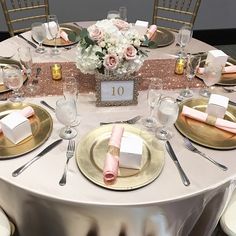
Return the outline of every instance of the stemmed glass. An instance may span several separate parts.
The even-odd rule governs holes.
[[[76,104],[77,98],[77,92],[78,94],[77,83],[76,78],[72,77],[66,77],[64,82],[63,83],[63,94],[65,99],[71,99],[75,101]],[[70,125],[73,127],[79,125],[80,121],[80,118],[76,109],[76,117],[75,121]]]
[[[185,54],[185,48],[190,41],[192,37],[192,30],[189,26],[185,25],[181,27],[178,33],[177,37],[177,41],[180,46],[181,50],[180,53],[182,57],[183,57],[187,56]]]
[[[68,99],[62,98],[58,100],[57,99],[56,106],[56,112],[55,110],[56,116],[59,122],[65,125],[60,131],[60,132],[59,136],[64,139],[70,139],[74,138],[77,134],[77,131],[73,128],[71,128],[71,124],[75,121],[76,117],[76,107],[75,100],[71,99]]]
[[[48,23],[47,21],[48,27],[48,31],[51,37],[53,38],[54,42],[54,48],[52,49],[52,53],[53,55],[57,55],[60,54],[60,50],[57,47],[57,40],[56,40],[59,33],[59,27],[58,20],[56,15],[49,15],[48,18]]]
[[[157,121],[156,120],[153,113],[154,113],[154,109],[156,108],[160,98],[163,87],[162,80],[159,78],[151,78],[151,80],[148,89],[147,96],[147,100],[149,108],[150,109],[149,116],[143,119],[143,123],[145,127],[150,128],[154,128],[152,127],[156,126]]]
[[[184,97],[192,97],[193,95],[193,91],[189,89],[189,84],[195,76],[200,64],[201,58],[200,56],[190,55],[192,54],[187,54],[186,70],[187,84],[186,88],[180,92],[180,95]]]
[[[125,21],[127,21],[127,8],[125,6],[121,6],[119,9],[120,20],[121,19]]]
[[[32,64],[33,64],[31,51],[29,47],[22,47],[18,48],[18,54],[20,61],[20,62],[24,68],[28,79],[29,79],[29,83],[28,88],[30,93],[34,93],[37,88],[37,85],[33,83],[32,76]]]
[[[156,136],[157,138],[163,140],[171,139],[172,135],[171,131],[167,128],[174,124],[178,116],[179,108],[177,101],[174,98],[170,97],[163,97],[160,101],[158,107],[157,113],[157,117],[159,122],[162,126],[158,128],[157,127]]]
[[[4,85],[8,88],[13,90],[13,93],[9,100],[13,102],[20,102],[24,99],[19,91],[23,84],[23,77],[22,72],[20,67],[16,65],[11,65],[11,67],[3,69],[3,79]]]
[[[34,40],[38,42],[39,46],[37,47],[35,51],[36,51],[36,52],[41,54],[46,52],[46,51],[42,44],[44,39],[46,38],[46,30],[43,23],[39,22],[34,22],[36,23],[32,23],[31,27],[32,31],[30,32],[32,32],[32,36]]]
[[[211,93],[210,91],[210,87],[220,81],[222,72],[222,66],[211,64],[213,63],[207,63],[209,64],[205,64],[204,69],[203,77],[202,77],[204,82],[206,86],[206,87],[200,90],[199,93],[202,96],[206,97],[210,97]]]

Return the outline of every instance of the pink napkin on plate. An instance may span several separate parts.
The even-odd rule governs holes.
[[[157,30],[157,26],[155,25],[151,25],[147,31],[146,35],[149,40],[153,37]]]
[[[110,137],[108,145],[108,151],[106,156],[104,165],[103,170],[103,175],[104,181],[108,183],[112,182],[116,180],[118,174],[119,162],[119,152],[121,141],[123,135],[124,129],[125,128],[120,125],[114,125],[112,129],[111,137]]]
[[[32,116],[33,114],[34,116],[34,111],[32,107],[30,106],[28,106],[19,111],[19,113],[21,113],[24,117],[28,118]],[[2,132],[1,125],[0,126],[0,134]]]
[[[222,72],[223,74],[226,73],[224,74],[231,73],[236,73],[236,65],[229,65],[231,66],[227,66],[223,68]],[[199,74],[203,74],[204,72],[204,68],[203,67],[199,67],[198,72]]]
[[[208,114],[197,110],[184,105],[182,110],[182,114],[193,119],[199,120],[200,121],[214,126],[220,129],[236,134],[236,123],[223,119],[210,116]]]

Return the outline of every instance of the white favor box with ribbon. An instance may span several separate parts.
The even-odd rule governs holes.
[[[16,144],[23,140],[33,134],[32,133],[32,132],[30,123],[28,119],[18,112],[13,112],[11,113],[0,120],[1,125],[3,133],[9,140]]]
[[[206,60],[206,64],[210,64],[210,63],[216,66],[221,66],[223,69],[228,59],[228,55],[226,55],[223,51],[219,50],[210,50],[208,53]]]
[[[206,113],[209,115],[213,116],[217,118],[222,118],[223,120],[226,111],[228,107],[229,98],[226,97],[218,94],[211,94],[211,96],[210,96],[206,110]]]
[[[140,138],[136,136],[124,136],[123,135],[120,149],[119,166],[122,167],[134,169],[139,169],[141,168],[142,156],[143,144],[143,140]]]
[[[146,34],[148,27],[149,23],[145,21],[143,21],[137,20],[134,26],[134,27],[138,32],[140,36],[144,36]]]

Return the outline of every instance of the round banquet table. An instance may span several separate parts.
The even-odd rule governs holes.
[[[68,141],[64,141],[58,146],[52,150],[17,177],[12,177],[12,171],[31,159],[48,145],[58,138],[59,130],[62,126],[57,120],[53,112],[45,108],[50,113],[53,120],[53,129],[50,138],[41,146],[35,150],[18,158],[6,160],[0,160],[0,205],[15,224],[21,236],[40,236],[44,235],[71,236],[88,236],[92,235],[109,236],[116,236],[120,235],[135,236],[157,235],[159,236],[194,235],[198,236],[211,235],[219,220],[235,187],[236,168],[235,161],[235,150],[217,150],[195,145],[216,160],[229,167],[228,171],[224,172],[209,162],[184,148],[182,135],[173,127],[174,136],[171,141],[179,160],[191,183],[188,187],[184,186],[173,162],[165,150],[165,161],[163,170],[156,180],[141,188],[130,191],[113,191],[98,186],[85,178],[78,168],[75,158],[70,161],[66,185],[62,187],[58,183],[62,175],[66,159],[65,154]],[[137,106],[96,107],[94,94],[79,94],[77,106],[81,120],[78,130],[77,143],[90,131],[98,127],[100,121],[104,121],[124,119],[138,115],[146,116],[148,109],[146,102],[146,91],[140,91]],[[69,50],[63,50],[59,56],[53,57],[48,54],[42,55],[34,54],[33,62],[71,62],[75,61],[76,48]],[[149,59],[159,58],[160,59],[173,58],[177,50],[175,43],[168,46],[156,49],[148,49]],[[0,42],[0,52],[10,47],[16,50],[19,46],[29,46],[26,42],[16,36]],[[207,51],[215,48],[193,38],[187,50],[191,52]],[[42,98],[54,107],[56,101],[60,96],[37,97],[27,97],[24,101],[39,105]],[[165,90],[164,93],[177,97],[179,90]],[[78,22],[81,26],[86,27],[89,22]],[[31,40],[30,32],[25,32],[24,36]],[[198,97],[198,89],[195,89],[195,96]],[[229,96],[233,100],[232,94],[223,94]],[[136,126],[141,127],[141,123],[137,122]],[[7,101],[0,101],[0,105],[5,103]]]

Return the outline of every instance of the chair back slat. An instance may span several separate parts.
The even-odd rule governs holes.
[[[154,0],[153,18],[152,23],[155,24],[160,27],[170,29],[174,31],[178,31],[179,28],[184,24],[185,24],[193,28],[193,27],[201,1],[202,0]]]
[[[41,20],[45,23],[49,14],[49,5],[48,0],[0,0],[3,10],[8,29],[9,32],[11,36],[13,36],[17,33],[23,32],[29,29],[32,23],[39,19],[43,19]]]

